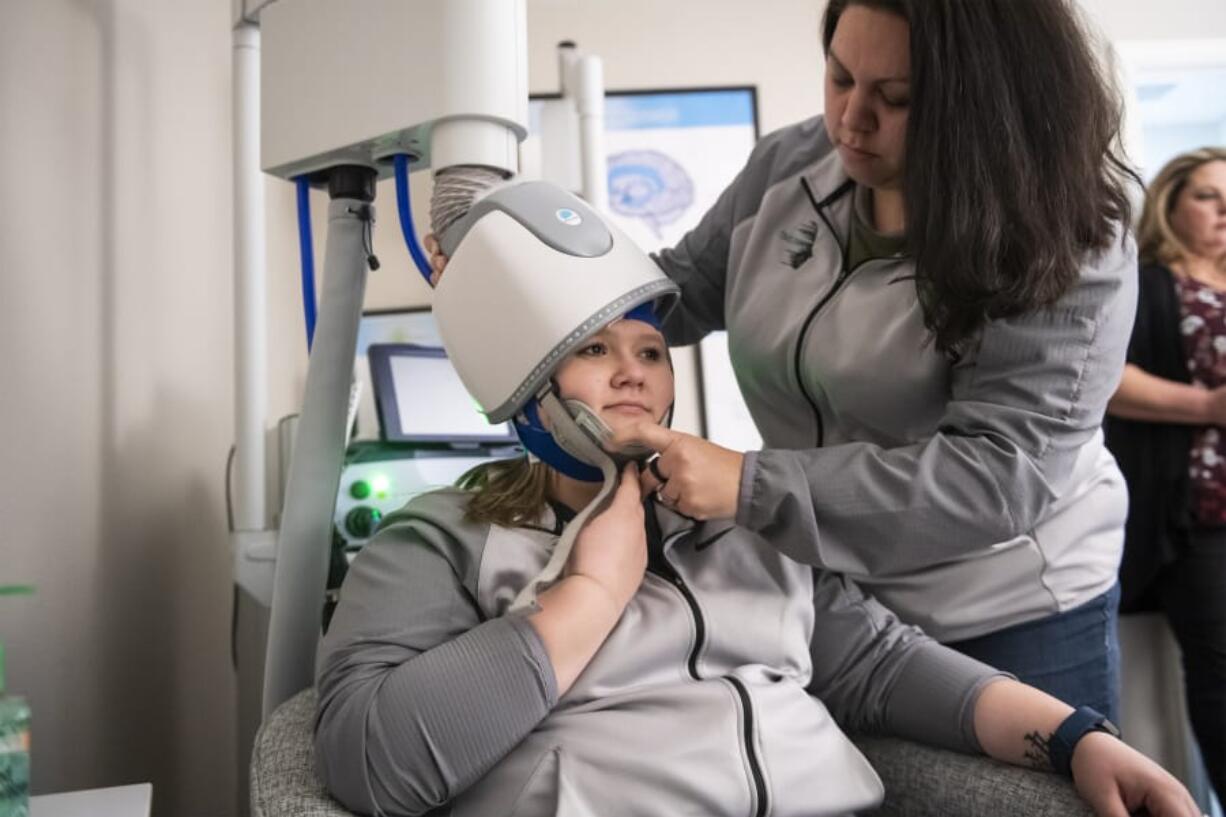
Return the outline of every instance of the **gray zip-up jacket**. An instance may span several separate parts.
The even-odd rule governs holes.
[[[713,330],[726,329],[737,380],[765,444],[745,457],[737,521],[800,561],[851,575],[902,617],[943,642],[964,639],[1068,610],[1112,587],[1122,549],[1128,495],[1118,467],[1104,446],[1100,422],[1122,372],[1136,300],[1136,257],[1130,237],[1085,262],[1079,283],[1055,304],[1019,317],[992,321],[956,363],[935,350],[923,322],[912,261],[903,257],[874,260],[846,271],[842,253],[857,195],[818,117],[771,134],[758,144],[747,165],[697,227],[657,261],[682,290],[682,301],[664,327],[671,344],[690,344]]]
[[[317,767],[328,788],[346,807],[362,813],[540,817],[654,817],[665,814],[748,817],[845,814],[877,803],[883,795],[879,778],[835,723],[974,752],[973,710],[980,688],[998,673],[921,635],[841,578],[797,564],[745,529],[718,522],[696,524],[655,505],[648,506],[649,570],[618,624],[571,689],[559,700],[551,663],[536,632],[525,616],[505,613],[517,593],[544,565],[558,537],[557,516],[547,510],[538,527],[504,528],[465,521],[467,494],[452,490],[420,496],[390,519],[352,564],[318,660]]]

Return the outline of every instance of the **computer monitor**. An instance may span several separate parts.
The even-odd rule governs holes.
[[[498,444],[505,445],[515,442],[517,436],[509,423],[491,425],[467,391],[442,348],[402,343],[385,344],[375,343],[366,349],[383,441],[402,443],[438,443],[455,445]]]
[[[356,441],[382,439],[371,379],[367,350],[373,344],[405,343],[423,346],[441,347],[442,343],[431,311],[428,306],[415,307],[371,310],[364,311],[360,321],[355,354],[354,377],[359,387],[359,396],[356,408],[355,428],[351,438]]]

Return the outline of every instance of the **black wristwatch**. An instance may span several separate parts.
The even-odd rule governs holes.
[[[1071,763],[1074,750],[1078,742],[1087,734],[1094,732],[1104,732],[1117,738],[1121,735],[1119,728],[1103,715],[1092,708],[1083,706],[1077,709],[1062,722],[1051,737],[1049,748],[1049,756],[1053,769],[1071,779],[1072,777]]]

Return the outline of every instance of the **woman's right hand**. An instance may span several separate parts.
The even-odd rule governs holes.
[[[628,463],[608,507],[588,522],[578,536],[566,567],[565,576],[585,577],[601,587],[615,604],[619,615],[639,588],[646,570],[647,554],[644,512],[637,465]]]
[[[443,254],[436,238],[433,233],[429,233],[424,236],[423,242],[424,246],[430,257],[430,263],[432,271],[429,281],[431,287],[436,287],[441,279],[444,269],[448,261],[448,257]]]

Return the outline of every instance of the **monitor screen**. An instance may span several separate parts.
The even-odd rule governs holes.
[[[370,344],[367,351],[383,440],[392,442],[441,443],[510,443],[517,439],[509,423],[491,425],[467,391],[442,349],[412,344]]]
[[[373,344],[410,344],[440,348],[442,344],[430,307],[423,306],[407,308],[365,311],[360,320],[356,347],[354,377],[359,386],[359,397],[356,409],[356,427],[353,434],[353,440],[376,440],[382,438],[374,396],[367,350]]]

